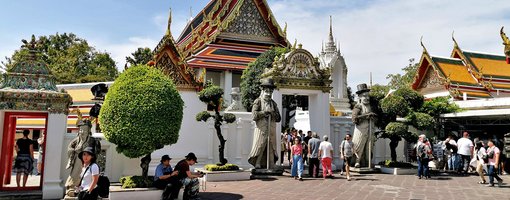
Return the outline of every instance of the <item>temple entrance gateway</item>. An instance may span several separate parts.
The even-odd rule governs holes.
[[[270,70],[263,74],[263,78],[273,78],[276,88],[273,93],[273,100],[277,103],[278,107],[282,107],[283,95],[308,96],[308,107],[310,126],[310,130],[316,132],[321,136],[326,135],[330,136],[329,98],[329,93],[331,89],[330,69],[320,69],[318,60],[312,56],[310,52],[302,48],[301,44],[297,48],[293,49],[288,53],[279,58],[275,58],[273,66]],[[282,127],[280,124],[277,128],[277,134],[282,132]],[[277,137],[277,144],[280,142],[280,137]],[[278,150],[280,152],[280,145],[277,145]]]
[[[2,155],[0,158],[0,181],[0,190],[40,190],[42,185],[42,178],[44,175],[44,157],[43,153],[44,151],[45,137],[42,136],[46,131],[46,123],[45,126],[27,129],[23,126],[34,120],[40,120],[47,121],[48,113],[22,112],[6,112],[4,120],[4,129],[2,135]],[[17,140],[23,137],[23,130],[30,130],[28,137],[33,144],[33,153],[32,151],[33,164],[30,177],[29,175],[26,182],[26,187],[17,188],[16,171],[12,169],[15,165],[15,161],[17,154],[15,147]],[[20,173],[20,186],[23,186],[24,178]],[[40,137],[41,139],[41,145],[37,142]]]
[[[28,49],[29,53],[28,59],[17,64],[12,68],[7,70],[0,88],[0,140],[2,147],[0,154],[0,191],[11,190],[21,191],[30,190],[42,190],[42,199],[60,199],[63,195],[62,179],[60,175],[62,170],[61,165],[64,135],[66,128],[68,109],[72,99],[69,94],[59,91],[55,84],[55,80],[44,63],[37,61],[37,47],[40,43],[35,40],[35,36],[32,36],[32,40],[28,42],[24,41],[23,48]],[[16,187],[16,177],[12,168],[15,158],[19,156],[18,162],[30,169],[30,161],[39,159],[38,153],[42,153],[40,171],[42,176],[35,176],[37,172],[29,178],[25,187]],[[44,132],[49,134],[43,139],[42,152],[35,151],[42,147],[34,145],[34,151],[32,155],[23,151],[23,156],[15,155],[15,140],[22,135],[23,130],[29,130],[30,143],[35,144],[33,135],[40,137]],[[44,127],[33,127],[33,121],[44,121]],[[37,169],[37,162],[33,162],[33,169]],[[27,129],[28,125],[32,125],[32,129]],[[21,178],[20,186],[22,186],[23,178]]]

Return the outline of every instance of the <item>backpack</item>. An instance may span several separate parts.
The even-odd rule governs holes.
[[[100,174],[98,180],[96,189],[94,190],[97,190],[99,196],[103,198],[108,198],[109,194],[110,181],[109,181],[108,177],[101,173]],[[95,164],[100,168],[96,163],[93,164]]]
[[[97,184],[97,188],[96,188],[98,192],[98,195],[103,198],[108,198],[109,194],[109,190],[110,184],[109,178],[103,174],[100,174]]]
[[[426,144],[423,143],[417,146],[417,156],[420,158],[425,158],[427,155],[427,151],[426,153],[425,146]]]

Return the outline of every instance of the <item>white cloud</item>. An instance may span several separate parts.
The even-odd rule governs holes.
[[[438,55],[449,56],[453,46],[451,38],[452,31],[455,30],[455,36],[461,48],[498,53],[502,54],[503,48],[499,34],[499,28],[503,25],[510,27],[509,17],[510,3],[489,3],[481,1],[463,1],[462,3],[450,1],[427,1],[385,0],[368,2],[363,5],[355,5],[356,1],[304,0],[274,0],[269,2],[270,7],[281,25],[288,23],[287,33],[289,41],[293,42],[295,38],[307,49],[316,55],[320,50],[322,41],[327,39],[329,22],[329,15],[333,15],[333,34],[340,44],[341,51],[346,60],[349,71],[348,78],[349,86],[354,87],[360,83],[369,81],[369,72],[373,73],[374,83],[386,83],[386,75],[392,73],[401,73],[400,69],[408,64],[409,57],[419,59],[422,51],[419,41],[421,36],[425,37],[424,42],[430,53]]]
[[[103,52],[105,51],[111,54],[112,59],[116,62],[117,68],[122,71],[125,63],[126,63],[125,58],[133,53],[137,48],[142,47],[148,47],[152,49],[156,46],[159,41],[153,38],[147,37],[140,37],[135,36],[128,38],[126,42],[116,43],[111,43],[107,41],[94,39],[90,39],[90,44],[94,46],[97,50]]]

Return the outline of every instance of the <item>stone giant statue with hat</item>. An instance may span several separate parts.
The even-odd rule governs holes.
[[[99,156],[101,149],[100,141],[97,139],[92,137],[91,129],[92,125],[90,120],[86,119],[82,119],[82,116],[79,110],[77,110],[78,114],[77,126],[79,127],[78,136],[72,140],[68,147],[67,153],[68,157],[68,163],[65,169],[71,169],[70,174],[65,184],[66,190],[66,194],[71,197],[75,197],[75,187],[78,186],[81,178],[80,174],[82,169],[82,163],[79,158],[79,153],[86,149],[84,148],[90,147],[94,149],[94,155]]]
[[[272,79],[264,79],[261,84],[262,90],[260,96],[254,101],[252,109],[253,120],[255,121],[256,125],[254,132],[252,148],[249,157],[248,162],[257,169],[265,168],[269,169],[273,169],[278,158],[276,150],[276,124],[282,120],[276,103],[272,98],[273,89],[276,88]]]
[[[358,96],[359,100],[355,106],[352,112],[352,119],[355,125],[355,128],[353,136],[354,152],[356,155],[356,160],[355,167],[366,166],[370,165],[369,164],[370,155],[374,142],[372,141],[376,138],[372,135],[373,133],[375,113],[372,110],[370,103],[369,93],[370,89],[369,90],[366,84],[361,84],[357,86],[358,91],[356,92]]]

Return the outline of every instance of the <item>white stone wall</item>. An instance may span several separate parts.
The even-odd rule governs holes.
[[[340,117],[330,117],[331,132],[331,136],[330,140],[333,145],[334,149],[334,154],[333,162],[336,166],[340,166],[343,162],[339,156],[339,147],[342,141],[346,134],[353,134],[354,130],[354,125],[350,116],[344,116]],[[373,151],[373,163],[377,164],[382,161],[391,159],[391,152],[389,146],[390,140],[388,139],[379,138],[375,143]],[[407,159],[405,149],[406,143],[403,139],[399,144],[396,150],[397,154],[397,161],[406,161]]]

